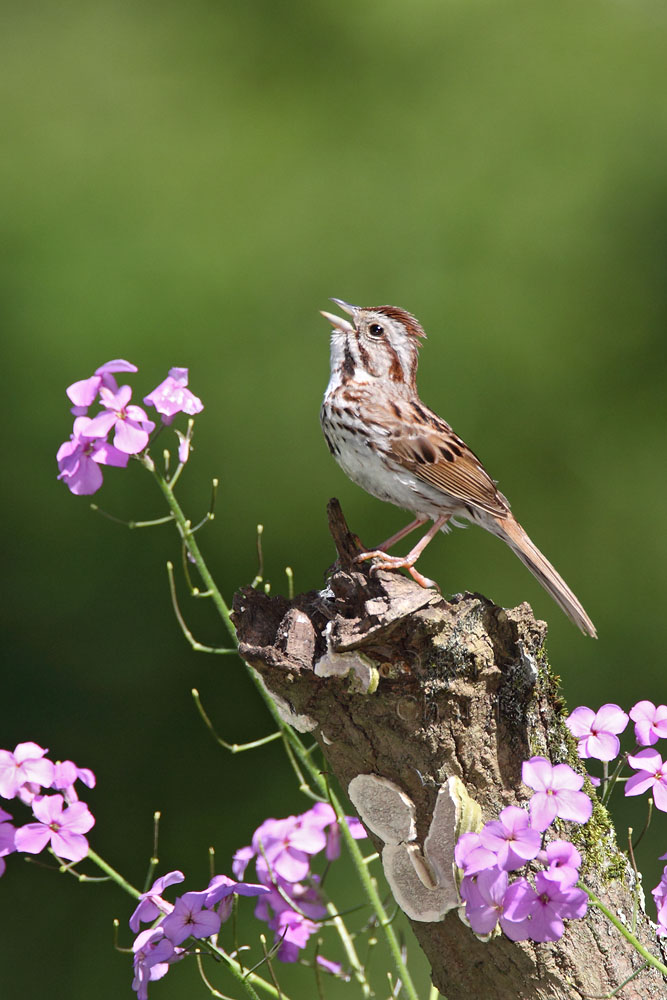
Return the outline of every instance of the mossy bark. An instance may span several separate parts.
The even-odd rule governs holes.
[[[336,501],[329,505],[330,526],[339,557],[324,591],[301,594],[290,601],[247,588],[235,597],[234,614],[242,655],[257,671],[300,728],[309,730],[344,789],[357,774],[377,774],[398,785],[416,804],[418,841],[421,845],[429,829],[437,790],[452,775],[458,776],[481,807],[484,820],[495,817],[504,806],[526,802],[529,792],[521,781],[521,763],[536,752],[582,770],[563,720],[557,685],[544,655],[545,623],[536,621],[527,603],[506,611],[477,594],[465,594],[448,601],[397,573],[371,573],[367,563],[355,563],[359,543],[349,532]],[[417,938],[430,961],[434,985],[450,1000],[465,1000],[482,995],[489,1000],[548,1000],[607,995],[640,969],[644,961],[597,909],[590,907],[586,919],[568,922],[564,936],[555,944],[514,943],[502,935],[482,943],[453,911],[437,922],[411,921]],[[607,811],[596,801],[593,819],[586,827],[563,826],[564,835],[573,837],[584,858],[582,877],[590,889],[630,926],[637,895],[634,873],[620,849]],[[361,691],[359,677],[318,677],[314,669],[326,652],[363,654],[375,666],[379,680],[373,693]],[[619,994],[626,1000],[657,1000],[666,996],[666,985],[659,973],[645,968]],[[635,934],[649,950],[656,951],[655,936],[640,904]],[[585,789],[595,801],[595,793],[587,780]]]

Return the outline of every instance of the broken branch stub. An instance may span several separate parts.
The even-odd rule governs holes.
[[[257,670],[286,720],[318,742],[332,772],[351,795],[384,862],[385,871],[431,965],[434,984],[451,1000],[482,996],[491,1000],[562,1000],[611,992],[641,967],[642,959],[593,907],[585,919],[568,922],[564,937],[552,944],[514,943],[501,934],[488,941],[479,940],[460,919],[450,855],[458,832],[479,822],[494,818],[506,805],[525,803],[530,792],[521,782],[521,762],[537,753],[582,769],[560,713],[557,685],[549,671],[543,651],[546,624],[536,621],[527,603],[506,611],[477,594],[456,595],[450,601],[395,572],[372,573],[368,564],[353,561],[362,548],[349,531],[336,500],[329,504],[330,529],[340,556],[324,588],[288,599],[247,588],[234,597],[234,617],[242,657]],[[584,857],[583,880],[606,904],[631,924],[634,878],[604,809],[597,803],[591,822],[582,828],[564,823],[560,834],[572,838]],[[622,989],[622,1000],[657,1000],[665,997],[665,985],[657,971],[643,970]],[[655,951],[655,936],[640,906],[636,935],[649,950]],[[386,820],[393,809],[398,833],[391,833]]]

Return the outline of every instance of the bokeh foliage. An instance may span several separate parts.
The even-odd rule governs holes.
[[[323,445],[316,415],[328,374],[328,324],[317,315],[331,294],[360,304],[396,303],[418,314],[430,336],[422,351],[420,390],[482,457],[526,527],[579,595],[599,629],[599,642],[584,641],[506,548],[474,528],[433,542],[420,567],[447,591],[478,590],[509,606],[527,599],[550,623],[550,654],[570,704],[664,700],[665,568],[667,561],[665,434],[667,190],[666,18],[658,2],[497,2],[493,0],[326,2],[42,2],[4,7],[1,290],[5,339],[5,564],[2,747],[30,738],[97,771],[95,847],[139,883],[151,848],[151,810],[164,810],[160,870],[183,866],[196,883],[205,881],[207,844],[215,842],[221,867],[263,817],[307,808],[275,747],[230,760],[217,753],[190,706],[189,689],[195,684],[223,733],[239,742],[265,733],[269,723],[238,663],[196,656],[184,643],[169,610],[163,563],[178,552],[169,528],[132,533],[96,515],[55,480],[54,452],[70,431],[64,386],[114,356],[138,363],[135,397],[152,389],[172,364],[190,366],[192,388],[206,402],[180,495],[193,518],[207,508],[210,476],[221,476],[218,517],[201,542],[228,596],[255,574],[254,525],[264,523],[267,572],[276,590],[284,589],[283,566],[293,566],[298,589],[318,587],[333,556],[324,514],[328,496],[338,494],[352,527],[369,543],[396,531],[404,516],[348,484]],[[9,864],[0,911],[3,996],[42,996],[45,972],[64,983],[71,998],[129,996],[128,963],[110,951],[109,923],[126,905],[111,889],[82,888],[41,870]],[[108,473],[99,504],[121,518],[160,515],[160,497],[138,467]],[[204,641],[222,640],[210,608],[189,604],[187,616]],[[182,969],[154,988],[154,996],[180,997],[195,984]]]

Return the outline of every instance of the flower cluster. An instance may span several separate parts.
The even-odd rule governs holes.
[[[143,452],[156,425],[142,407],[131,403],[132,390],[129,385],[118,386],[115,375],[122,372],[137,372],[137,367],[126,360],[116,359],[101,365],[91,377],[74,383],[65,390],[73,406],[71,411],[75,418],[71,438],[62,444],[57,453],[59,476],[75,495],[91,495],[102,486],[101,465],[126,467],[130,457]],[[167,378],[144,398],[144,404],[154,407],[161,416],[163,425],[169,425],[178,411],[193,415],[203,410],[203,403],[187,388],[188,369],[172,367]],[[188,435],[179,434],[179,462],[187,462],[190,442]],[[96,402],[102,407],[92,418],[87,410]],[[108,440],[113,430],[113,444]]]
[[[311,859],[323,850],[328,861],[334,860],[340,854],[340,832],[334,809],[327,803],[318,803],[305,813],[283,819],[266,819],[255,832],[250,845],[235,852],[232,869],[237,878],[242,878],[250,861],[254,860],[258,879],[269,891],[258,900],[254,915],[269,924],[279,945],[277,955],[283,962],[295,962],[311,936],[317,929],[317,924],[327,913],[319,888],[319,877],[311,871]],[[367,835],[359,820],[353,817],[344,817],[354,839],[362,839]],[[323,962],[330,971],[337,971],[336,963]]]
[[[465,918],[477,935],[490,935],[498,926],[512,940],[556,941],[564,932],[563,919],[579,919],[586,914],[588,898],[582,889],[575,888],[582,858],[572,844],[563,840],[555,840],[542,847],[543,834],[557,817],[579,823],[587,823],[592,811],[592,801],[581,789],[585,779],[566,764],[553,765],[544,757],[536,756],[523,764],[522,781],[534,790],[527,811],[514,805],[503,809],[498,819],[486,823],[479,833],[465,833],[459,838],[455,850],[455,863],[463,871],[460,892],[465,904]],[[544,871],[536,872],[534,885],[524,876],[511,881],[508,873],[522,868],[532,860],[546,866]]]
[[[624,731],[631,718],[635,724],[635,736],[640,752],[625,754],[625,761],[637,772],[628,778],[625,787],[625,796],[636,796],[648,791],[652,794],[655,805],[659,810],[667,812],[667,765],[658,751],[651,748],[662,738],[667,738],[667,705],[657,706],[647,700],[636,703],[628,715],[616,704],[605,704],[595,714],[590,708],[583,706],[574,710],[565,722],[578,741],[578,753],[581,758],[595,758],[607,763],[617,758],[621,750],[618,735]]]
[[[188,938],[205,939],[214,937],[232,912],[233,896],[260,896],[269,892],[263,885],[235,881],[224,875],[214,876],[205,890],[186,892],[172,903],[164,899],[163,894],[168,887],[185,879],[181,871],[172,871],[157,879],[148,891],[143,894],[129,921],[130,927],[137,935],[133,945],[133,977],[132,988],[137,992],[138,1000],[146,1000],[149,982],[162,978],[167,973],[169,966],[183,958],[187,951],[182,945]],[[139,930],[141,923],[150,923],[154,925],[144,931]]]
[[[617,704],[605,704],[596,712],[585,706],[577,707],[565,721],[570,731],[577,739],[579,758],[595,758],[608,764],[620,755],[619,735],[624,732],[630,720],[634,721],[634,731],[638,752],[625,754],[618,765],[615,777],[619,776],[625,762],[636,772],[625,781],[625,796],[636,796],[648,791],[657,809],[667,813],[667,762],[654,747],[659,740],[667,738],[667,705],[655,705],[647,699],[636,703],[627,715]],[[652,891],[658,911],[658,934],[667,934],[667,866],[659,885]],[[592,778],[595,784],[600,784],[598,779]]]
[[[4,857],[14,852],[38,854],[49,845],[56,856],[71,862],[80,862],[88,854],[88,843],[85,835],[94,825],[95,820],[85,804],[79,801],[75,785],[78,780],[91,789],[95,784],[95,776],[89,769],[79,768],[71,761],[53,762],[46,757],[47,750],[32,742],[17,744],[13,752],[0,749],[0,797],[8,800],[17,799],[31,809],[35,821],[18,827],[12,825],[13,816],[0,808],[0,876],[4,873],[6,865]],[[44,794],[47,789],[54,789],[56,794]]]
[[[659,936],[667,936],[667,865],[663,868],[663,873],[659,883],[652,891],[652,893],[657,910],[657,932]],[[661,860],[667,859],[667,854],[661,856]]]

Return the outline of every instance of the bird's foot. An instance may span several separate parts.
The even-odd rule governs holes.
[[[416,559],[410,556],[404,557],[390,556],[381,549],[361,553],[355,560],[359,562],[374,559],[378,560],[371,568],[372,574],[385,569],[391,571],[406,569],[417,583],[425,589],[432,588],[438,589],[437,583],[421,574],[414,566]]]

